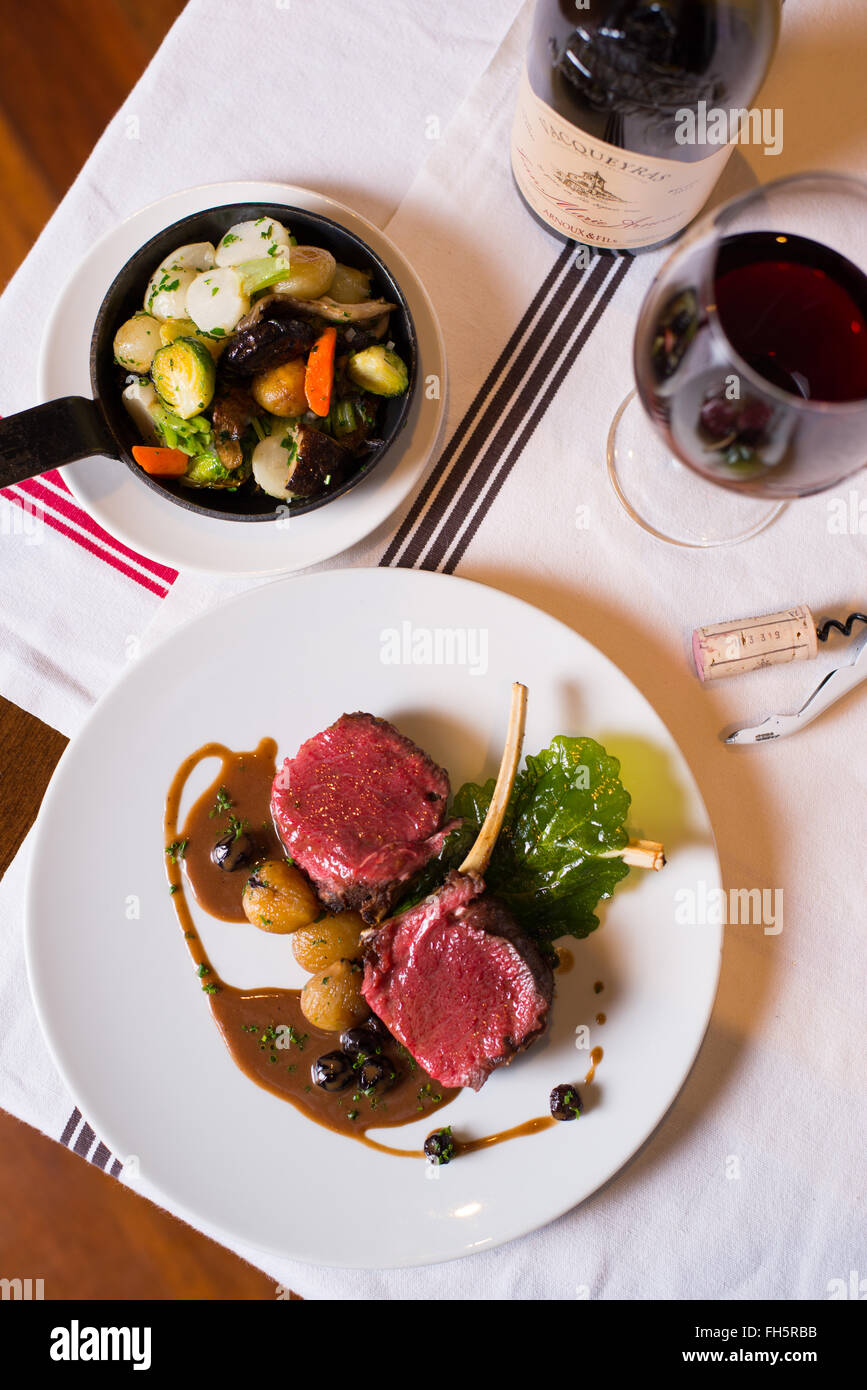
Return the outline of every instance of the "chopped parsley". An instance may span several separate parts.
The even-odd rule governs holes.
[[[229,810],[235,804],[225,786],[221,785],[218,791],[217,797],[214,805],[209,813],[209,817],[212,818]]]
[[[398,1048],[399,1053],[402,1058],[409,1066],[410,1072],[414,1072],[417,1068],[417,1064],[414,1058],[407,1048],[400,1044],[399,1043]]]
[[[189,840],[185,838],[173,841],[166,849],[165,852],[169,857],[172,863],[176,863],[184,857]]]
[[[423,1086],[419,1088],[417,1095],[418,1102],[417,1109],[420,1111],[424,1109],[424,1105],[426,1101],[433,1105],[439,1104],[443,1099],[442,1095],[434,1091],[430,1082],[426,1082]]]

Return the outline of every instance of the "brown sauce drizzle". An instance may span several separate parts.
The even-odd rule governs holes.
[[[188,842],[182,853],[176,851],[176,863],[166,857],[172,904],[213,1016],[233,1061],[253,1082],[294,1105],[317,1123],[388,1152],[412,1152],[388,1148],[366,1138],[366,1129],[402,1125],[444,1107],[459,1091],[441,1087],[395,1044],[384,1043],[383,1053],[390,1056],[398,1071],[398,1080],[381,1098],[364,1096],[350,1085],[344,1092],[327,1092],[313,1084],[309,1068],[319,1055],[339,1048],[338,1035],[314,1028],[300,1012],[300,990],[281,988],[241,990],[224,982],[212,967],[194,925],[185,894],[185,879],[202,909],[228,922],[246,921],[240,903],[247,874],[243,868],[229,873],[213,865],[209,853],[227,827],[229,815],[248,821],[251,833],[260,834],[262,853],[285,855],[270,824],[270,792],[275,770],[276,743],[264,738],[253,752],[234,752],[220,743],[208,743],[182,762],[172,781],[166,801],[164,826],[166,847],[179,840]],[[181,831],[178,826],[181,797],[188,778],[201,761],[214,757],[220,758],[219,774],[188,812]],[[216,816],[210,816],[222,787],[231,799],[232,806]]]
[[[569,973],[573,968],[575,961],[573,953],[566,948],[560,947],[558,950],[558,964],[556,968],[558,973],[563,974]]]
[[[585,1077],[585,1084],[589,1084],[593,1082],[596,1070],[604,1055],[601,1045],[593,1048],[590,1054],[590,1059],[591,1065]]]
[[[604,988],[604,984],[601,980],[597,980],[593,985],[594,993],[598,994],[602,992]]]
[[[518,1125],[492,1135],[473,1140],[464,1141],[454,1140],[454,1146],[457,1155],[466,1154],[494,1146],[502,1142],[532,1134],[557,1125],[558,1121],[549,1115],[528,1120]]]
[[[224,982],[212,967],[197,932],[185,894],[185,881],[201,909],[224,922],[246,922],[241,903],[247,872],[242,868],[229,873],[212,863],[211,850],[220,837],[241,823],[254,841],[258,857],[285,857],[270,817],[270,792],[276,768],[277,744],[265,737],[253,751],[237,752],[218,742],[206,743],[182,762],[173,778],[166,799],[164,825],[167,870],[171,899],[187,948],[213,1016],[234,1063],[257,1085],[294,1105],[315,1122],[386,1154],[424,1159],[423,1149],[399,1149],[368,1137],[366,1130],[404,1125],[445,1107],[460,1091],[440,1086],[395,1042],[382,1045],[398,1070],[398,1081],[380,1098],[368,1098],[350,1087],[341,1093],[327,1092],[313,1084],[309,1068],[316,1058],[339,1047],[338,1035],[315,1028],[300,1012],[300,990],[284,988],[241,990]],[[540,1116],[494,1134],[474,1139],[453,1141],[456,1155],[471,1153],[550,1128],[558,1122],[551,1116]],[[181,799],[188,779],[199,764],[209,758],[220,758],[220,772],[187,813],[182,830],[178,828]],[[575,960],[567,950],[560,950],[561,970],[569,971]],[[591,1054],[593,1065],[585,1080],[591,1081],[603,1049],[596,1047]],[[171,858],[167,849],[185,841]]]
[[[531,1119],[511,1128],[486,1136],[471,1140],[460,1140],[453,1137],[454,1156],[456,1157],[488,1148],[509,1140],[526,1136],[554,1126],[558,1123],[552,1116],[544,1116]],[[388,1154],[418,1158],[426,1158],[423,1150],[410,1150],[398,1149],[366,1138],[365,1142],[371,1147]]]
[[[605,1024],[607,1017],[604,1012],[601,1012],[596,1015],[595,1020],[596,1024],[600,1026]]]
[[[194,804],[186,816],[181,837],[189,841],[182,864],[196,902],[210,915],[224,921],[242,922],[246,920],[242,906],[243,887],[248,875],[243,869],[228,873],[212,861],[211,852],[218,839],[241,828],[254,843],[256,859],[285,858],[285,852],[274,829],[270,811],[270,791],[276,771],[277,744],[271,739],[263,739],[252,753],[235,753],[219,744],[207,744],[182,766],[181,788],[195,766],[208,756],[221,758],[220,774]],[[173,808],[177,817],[177,799]]]

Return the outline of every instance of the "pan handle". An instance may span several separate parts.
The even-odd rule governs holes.
[[[121,456],[100,410],[93,400],[69,395],[0,419],[0,487],[5,487],[73,461],[94,455]]]

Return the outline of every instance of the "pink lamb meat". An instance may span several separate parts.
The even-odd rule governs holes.
[[[379,927],[368,941],[362,992],[371,1009],[435,1080],[448,1087],[468,1086],[478,1091],[494,1068],[509,1062],[544,1032],[553,995],[553,973],[535,945],[522,932],[505,906],[487,893],[483,898],[484,883],[477,875],[452,873],[438,892]]]
[[[439,853],[446,835],[458,822],[444,823],[450,788],[447,773],[389,722],[361,712],[342,715],[332,726],[304,742],[294,758],[287,759],[273,782],[271,806],[274,822],[288,853],[313,881],[322,902],[331,910],[358,909],[368,921],[379,921],[426,863]]]

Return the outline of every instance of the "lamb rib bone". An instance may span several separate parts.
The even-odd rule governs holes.
[[[517,681],[512,684],[511,706],[506,741],[494,790],[483,824],[469,853],[459,868],[461,874],[473,873],[483,877],[497,840],[511,795],[521,756],[526,719],[528,688]]]

